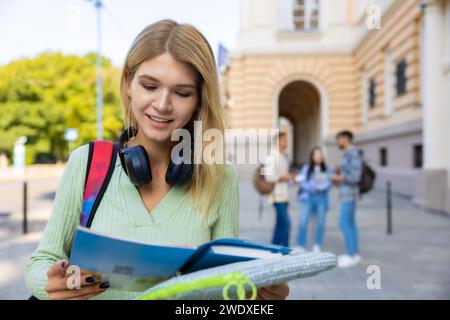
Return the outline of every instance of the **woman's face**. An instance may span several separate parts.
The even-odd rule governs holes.
[[[136,72],[128,88],[128,94],[131,99],[131,107],[138,124],[139,131],[143,133],[148,139],[158,142],[170,141],[171,135],[174,130],[185,126],[190,120],[199,103],[198,91],[199,93],[197,74],[188,64],[175,60],[173,56],[169,53],[165,53],[141,63]]]
[[[321,150],[317,149],[316,149],[313,154],[313,160],[315,164],[319,165],[323,162],[323,158]]]

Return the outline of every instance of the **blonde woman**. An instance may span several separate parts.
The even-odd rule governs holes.
[[[237,175],[228,166],[220,164],[196,164],[191,180],[183,185],[169,185],[164,179],[171,157],[171,150],[176,142],[171,140],[172,132],[177,129],[190,127],[193,121],[202,121],[202,131],[213,128],[224,131],[224,121],[219,99],[217,72],[213,53],[205,37],[191,25],[177,23],[170,20],[163,20],[147,27],[138,35],[128,52],[121,78],[121,90],[126,128],[132,127],[137,129],[136,135],[127,143],[126,147],[142,145],[148,154],[152,175],[151,183],[136,187],[130,180],[118,159],[108,187],[101,202],[91,226],[94,230],[134,240],[167,244],[197,246],[213,239],[228,237],[238,237],[238,218],[239,200]],[[81,289],[68,290],[66,283],[66,271],[68,267],[68,258],[75,229],[79,223],[88,151],[88,145],[84,145],[72,152],[57,191],[52,213],[37,250],[32,254],[26,266],[26,283],[33,295],[39,299],[132,299],[137,293],[111,290],[107,282],[95,283],[91,274],[82,274]],[[286,298],[288,291],[288,285],[281,285],[258,290],[258,297],[262,299]]]

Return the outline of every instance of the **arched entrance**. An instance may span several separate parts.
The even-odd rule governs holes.
[[[321,95],[315,85],[308,81],[304,80],[294,80],[283,86],[278,96],[278,128],[281,124],[279,119],[284,118],[288,120],[291,125],[292,136],[290,137],[292,140],[292,160],[294,165],[298,166],[308,161],[309,153],[312,147],[321,143],[323,132],[323,121],[324,117],[321,105],[323,106],[323,101],[321,101]]]

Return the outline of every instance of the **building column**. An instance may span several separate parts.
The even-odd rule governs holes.
[[[444,72],[446,80],[445,99],[446,108],[450,110],[450,0],[445,0],[445,15],[444,47],[445,45],[444,54]],[[450,213],[450,148],[448,151],[447,174],[447,191],[445,209],[446,212]],[[450,145],[450,129],[448,127],[447,138],[447,145]],[[447,117],[447,123],[450,127],[450,111]]]
[[[421,65],[422,97],[423,113],[424,165],[424,169],[442,169],[447,167],[448,159],[448,147],[444,145],[442,137],[444,132],[447,132],[448,121],[447,112],[448,107],[445,103],[445,79],[443,71],[445,33],[444,28],[443,1],[435,0],[428,0],[424,12],[422,30]]]
[[[446,34],[444,27],[444,0],[424,0],[425,5],[422,19],[421,42],[421,96],[423,115],[423,134],[424,166],[422,172],[418,174],[415,182],[414,201],[418,204],[427,208],[443,211],[445,206],[448,181],[447,176],[449,157],[448,128],[449,108],[445,93],[446,87],[445,82],[446,78],[443,71],[444,59],[444,45]]]

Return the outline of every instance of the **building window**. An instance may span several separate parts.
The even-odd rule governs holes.
[[[320,30],[320,0],[279,0],[279,24],[281,30],[312,32]]]
[[[368,122],[368,111],[369,107],[368,100],[368,91],[369,83],[366,72],[363,72],[362,79],[362,88],[361,92],[362,96],[362,123],[364,124]]]
[[[394,83],[394,66],[392,60],[392,56],[391,51],[389,48],[385,51],[384,72],[384,105],[385,109],[384,112],[385,116],[389,116],[393,113]]]
[[[398,63],[396,67],[396,89],[397,95],[401,95],[405,93],[406,91],[406,85],[407,81],[406,74],[407,63],[405,59],[404,59],[399,62]]]
[[[422,144],[415,144],[417,145],[413,145],[413,167],[416,168],[422,168],[423,164],[423,149]]]
[[[369,105],[372,109],[373,108],[376,106],[376,82],[374,78],[372,78],[369,83]]]
[[[384,148],[380,148],[379,153],[379,162],[381,167],[386,167],[388,164],[388,153],[387,148],[383,147]]]

